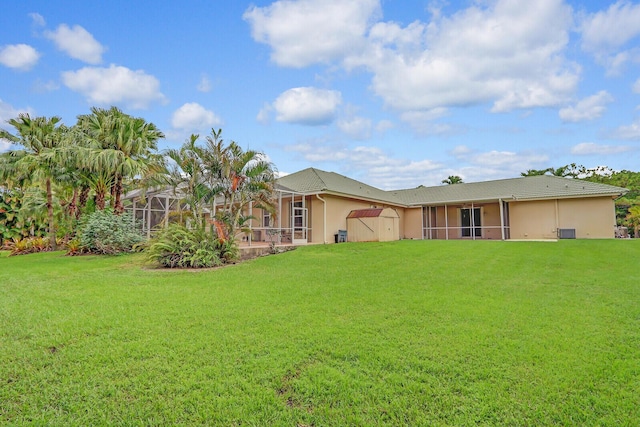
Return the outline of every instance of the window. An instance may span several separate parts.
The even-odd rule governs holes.
[[[461,208],[460,211],[461,237],[482,237],[481,219],[482,213],[480,207],[476,208]]]
[[[271,214],[265,211],[263,211],[263,227],[270,227],[271,225]]]

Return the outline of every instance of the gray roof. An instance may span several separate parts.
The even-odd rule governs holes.
[[[544,175],[471,183],[446,185],[434,187],[420,187],[413,189],[393,191],[394,195],[408,205],[439,204],[476,201],[505,200],[526,200],[605,196],[617,197],[627,192],[624,188],[575,179]]]
[[[390,192],[385,191],[333,172],[328,172],[313,168],[308,168],[301,171],[279,178],[277,182],[279,186],[287,190],[305,194],[328,193],[353,197],[366,200],[370,200],[384,202],[395,205],[404,205],[406,204]]]
[[[336,173],[328,172],[313,168],[309,168],[278,179],[278,185],[290,191],[306,194],[329,193],[382,202],[394,205],[412,206],[427,205],[506,200],[526,200],[605,196],[617,197],[628,192],[624,188],[575,179],[565,178],[546,175],[506,179],[473,183],[466,183],[409,189],[404,190],[384,191]]]

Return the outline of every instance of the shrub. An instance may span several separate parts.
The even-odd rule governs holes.
[[[78,239],[73,239],[66,242],[65,246],[67,250],[67,251],[66,255],[70,256],[74,256],[79,255],[85,252],[86,251]]]
[[[233,252],[220,242],[217,237],[202,228],[191,229],[179,224],[170,224],[167,228],[163,229],[150,243],[146,251],[148,258],[166,268],[203,268],[221,265]]]
[[[11,240],[7,240],[4,242],[3,249],[10,251],[10,255],[22,255],[34,253],[43,252],[50,250],[48,239],[41,237],[29,237],[25,238],[14,238]]]
[[[124,213],[120,215],[116,215],[110,210],[106,209],[93,212],[87,217],[85,222],[81,228],[81,232],[79,237],[80,245],[89,252],[99,254],[115,254],[128,252],[132,252],[135,245],[141,242],[145,239],[139,230],[131,215]]]

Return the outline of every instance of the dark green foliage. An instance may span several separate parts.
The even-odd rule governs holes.
[[[99,254],[115,254],[128,252],[132,252],[135,245],[141,243],[145,239],[138,229],[132,217],[128,214],[115,215],[112,210],[106,209],[101,211],[97,211],[88,216],[85,222],[81,228],[81,232],[79,238],[81,246],[89,252]]]
[[[12,240],[30,236],[40,237],[46,235],[46,225],[41,222],[37,222],[31,217],[21,212],[24,196],[22,192],[17,190],[4,190],[0,189],[0,248],[5,243]]]
[[[225,261],[230,261],[236,258],[233,254],[233,245],[229,246],[224,244],[215,236],[208,232],[203,228],[190,229],[182,225],[176,224],[170,224],[167,228],[163,229],[151,242],[146,252],[149,259],[166,268],[206,268],[220,265]]]
[[[618,225],[626,226],[632,229],[636,228],[637,220],[633,214],[634,210],[633,207],[640,205],[640,172],[635,172],[626,170],[618,171],[612,171],[607,168],[602,168],[605,170],[594,169],[596,170],[589,170],[587,175],[584,179],[589,181],[622,187],[629,190],[624,196],[616,200],[616,216]]]

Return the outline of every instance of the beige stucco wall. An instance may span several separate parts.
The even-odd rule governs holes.
[[[616,225],[615,210],[615,205],[613,199],[609,197],[599,197],[601,198],[578,199],[565,199],[559,201],[559,228],[576,228],[576,237],[585,239],[592,238],[615,238],[614,230]]]
[[[490,204],[486,204],[482,205],[482,219],[483,233],[482,239],[500,240],[502,239],[502,235],[500,227],[501,223],[500,216],[500,207],[499,203],[494,203]]]
[[[511,232],[511,239],[556,239],[558,228],[576,229],[576,238],[614,238],[615,215],[614,202],[610,197],[596,197],[590,198],[513,202],[509,202],[509,209]]]
[[[402,210],[404,215],[404,220],[400,229],[400,234],[402,238],[411,239],[422,239],[422,225],[423,221],[422,214],[422,208],[408,208]]]

